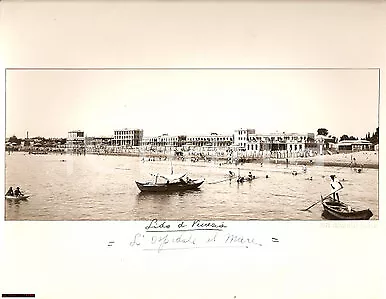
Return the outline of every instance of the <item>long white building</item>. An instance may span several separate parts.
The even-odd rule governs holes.
[[[172,135],[165,134],[158,136],[143,136],[143,129],[126,129],[114,130],[114,137],[96,138],[86,138],[84,132],[79,130],[68,132],[67,147],[68,151],[79,152],[85,151],[86,146],[88,150],[107,150],[110,152],[134,152],[132,151],[144,152],[148,151],[168,154],[172,154],[182,151],[192,155],[201,154],[219,156],[235,159],[242,157],[276,157],[280,158],[297,156],[306,154],[311,151],[322,150],[323,143],[312,133],[294,133],[278,132],[267,134],[262,134],[256,133],[255,129],[237,129],[231,134],[223,134],[213,133],[202,135]]]
[[[287,157],[295,155],[293,154],[304,153],[307,149],[307,144],[311,143],[314,139],[314,133],[303,133],[305,134],[294,133],[278,132],[266,134],[257,134],[254,129],[237,129],[234,134],[234,150],[240,152],[245,156],[263,155],[267,155],[273,152],[278,153],[277,157]]]
[[[309,143],[314,140],[314,133],[308,133],[303,134],[295,133],[286,133],[256,134],[255,129],[239,129],[234,131],[234,135],[223,135],[215,133],[204,135],[194,135],[190,136],[184,135],[170,136],[166,134],[154,137],[143,137],[141,144],[142,150],[149,150],[163,152],[182,151],[199,152],[205,152],[209,154],[219,153],[223,156],[226,152],[230,155],[243,156],[252,156],[271,155],[272,152],[281,153],[277,156],[283,157],[305,152]]]

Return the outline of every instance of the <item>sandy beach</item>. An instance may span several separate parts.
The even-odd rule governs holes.
[[[289,165],[310,165],[325,166],[348,167],[366,168],[379,169],[379,151],[361,151],[359,152],[319,155],[311,157],[301,158],[302,157],[294,158],[288,158]],[[144,154],[146,155],[135,153],[105,153],[101,155],[112,155],[131,156],[142,157],[146,159],[153,158],[156,160],[171,159],[175,160],[177,158],[166,155]],[[250,161],[246,161],[247,164],[260,164],[261,161],[265,164],[269,163],[278,164],[286,164],[287,162],[285,158],[269,158],[267,159],[255,159]],[[212,162],[207,162],[201,161],[195,164],[203,166],[214,163],[216,164],[227,165],[226,159],[220,158],[211,158]],[[186,161],[191,159],[188,156]],[[88,153],[92,155],[96,153]]]
[[[297,158],[289,159],[289,164],[303,164],[310,165],[312,160],[312,164],[317,165],[331,166],[348,167],[352,166],[352,167],[375,168],[379,168],[379,151],[360,151],[362,152],[345,153],[326,155],[320,155],[313,157],[301,158]],[[280,163],[285,163],[285,159],[281,159]]]

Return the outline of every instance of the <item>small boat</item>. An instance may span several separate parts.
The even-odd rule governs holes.
[[[241,176],[237,178],[237,183],[240,183],[249,182],[257,178],[256,176]]]
[[[362,210],[355,210],[346,204],[340,201],[334,201],[330,196],[322,199],[322,204],[324,209],[323,216],[328,219],[341,220],[366,220],[370,219],[373,215],[370,209]]]
[[[5,195],[5,199],[10,200],[28,200],[26,199],[31,196],[28,195],[14,196],[9,195]]]
[[[155,182],[150,181],[146,182],[140,182],[136,181],[137,186],[141,192],[161,192],[178,191],[191,190],[198,189],[203,183],[205,179],[191,179],[186,176],[186,174],[181,175],[172,175],[167,177],[162,175],[155,175]],[[159,182],[157,178],[162,178],[164,181]]]

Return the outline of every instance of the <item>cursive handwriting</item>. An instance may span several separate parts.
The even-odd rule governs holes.
[[[206,222],[204,223],[199,220],[194,220],[192,224],[192,228],[209,228],[222,229],[227,227],[223,222],[220,224],[218,224],[214,222]]]
[[[157,219],[152,219],[154,220],[151,220],[150,224],[146,226],[145,227],[146,230],[155,229],[170,229],[170,224],[166,224],[166,221],[160,222],[159,223]]]
[[[227,234],[225,239],[225,243],[228,244],[240,244],[253,245],[257,245],[262,246],[262,244],[258,242],[257,243],[253,237],[248,237],[240,235],[232,234]]]
[[[180,232],[176,233],[172,232],[173,233],[155,233],[151,234],[147,233],[135,233],[129,240],[128,245],[132,248],[136,248],[147,251],[155,251],[159,252],[167,250],[197,249],[208,248],[247,248],[260,247],[264,244],[273,243],[279,243],[279,239],[277,237],[262,241],[253,236],[219,232],[206,232],[204,235],[202,232],[198,233],[192,232]],[[109,247],[120,246],[111,241],[107,243]]]
[[[267,244],[275,244],[279,243],[279,237],[261,238],[253,234],[238,232],[228,232],[224,231],[227,227],[223,222],[195,220],[191,221],[170,222],[153,219],[145,226],[145,230],[141,232],[137,232],[129,237],[128,243],[124,242],[124,244],[128,244],[130,248],[135,248],[146,251],[155,251],[159,252],[167,250],[199,249],[208,248],[241,248],[245,249],[252,248],[258,248]],[[109,240],[108,247],[117,247],[122,243]]]
[[[149,224],[144,227],[147,232],[173,232],[184,231],[207,230],[216,230],[220,231],[228,227],[223,222],[219,223],[197,220],[193,220],[190,225],[184,221],[182,221],[172,224],[165,221],[160,221],[156,219],[152,219]]]

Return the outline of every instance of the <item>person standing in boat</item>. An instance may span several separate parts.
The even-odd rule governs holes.
[[[333,193],[333,198],[334,202],[336,199],[339,203],[339,194],[337,190],[343,188],[343,186],[339,180],[338,179],[337,180],[335,175],[331,175],[330,177],[331,179],[330,183],[331,189],[331,193]]]
[[[14,192],[12,187],[10,187],[5,195],[8,196],[14,196]]]

